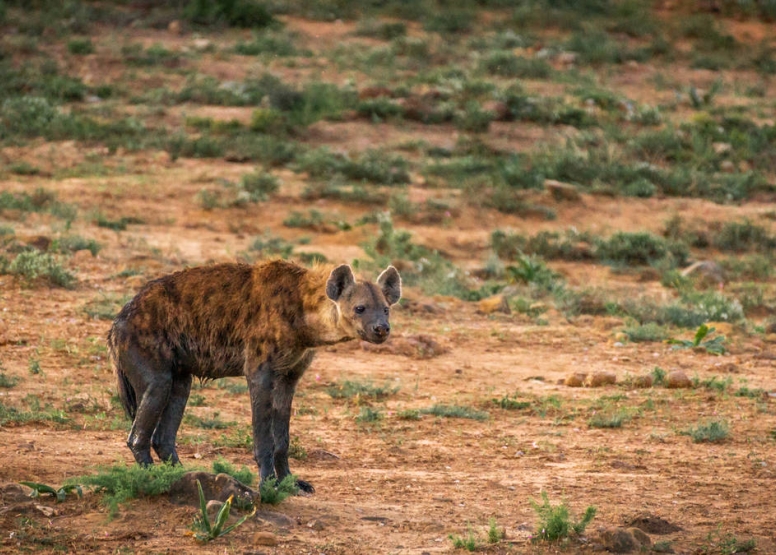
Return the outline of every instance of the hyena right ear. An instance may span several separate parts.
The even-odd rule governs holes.
[[[326,285],[326,296],[333,301],[338,301],[345,289],[355,284],[355,277],[350,266],[346,264],[343,264],[334,269],[331,273]]]
[[[402,286],[401,277],[395,267],[389,265],[380,275],[377,280],[377,284],[381,289],[387,301],[390,305],[396,304],[400,300],[402,292]]]

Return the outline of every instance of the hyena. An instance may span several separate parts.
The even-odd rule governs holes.
[[[375,283],[356,279],[350,266],[327,267],[321,265],[308,269],[286,261],[276,260],[252,265],[232,263],[191,268],[148,282],[117,316],[108,334],[109,353],[118,375],[118,390],[125,409],[133,423],[126,443],[140,465],[152,465],[151,446],[162,461],[180,462],[174,445],[194,376],[203,380],[245,375],[249,387],[253,432],[253,450],[262,481],[274,476],[279,482],[290,473],[288,459],[290,409],[297,382],[313,360],[314,348],[359,338],[375,344],[384,342],[390,334],[389,308],[401,299],[401,277],[393,265],[382,271]],[[299,479],[298,486],[307,493],[315,490],[310,484]]]

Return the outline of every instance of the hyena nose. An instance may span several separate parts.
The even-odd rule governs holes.
[[[390,325],[386,323],[387,324],[378,324],[372,327],[375,334],[381,337],[387,336],[389,334],[390,330]]]

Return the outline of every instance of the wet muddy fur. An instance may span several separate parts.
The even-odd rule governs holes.
[[[314,348],[357,338],[381,344],[390,334],[389,311],[401,296],[401,278],[393,266],[382,272],[375,283],[355,279],[350,266],[304,268],[285,261],[277,260],[255,265],[225,264],[192,268],[151,281],[120,311],[108,335],[109,352],[117,372],[119,396],[133,423],[127,442],[138,464],[152,464],[151,447],[161,460],[180,463],[174,444],[194,376],[205,380],[245,375],[249,387],[252,417],[254,456],[259,467],[261,480],[274,476],[280,481],[290,473],[288,462],[289,424],[293,396],[297,383],[314,358]],[[310,483],[299,480],[301,490],[314,491]]]

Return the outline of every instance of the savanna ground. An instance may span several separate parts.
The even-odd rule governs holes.
[[[7,552],[188,553],[436,553],[468,548],[491,553],[585,553],[615,548],[606,531],[640,524],[652,541],[636,551],[691,553],[776,552],[774,376],[776,329],[773,269],[776,169],[774,5],[771,1],[651,2],[608,0],[486,0],[475,2],[174,2],[4,2],[0,2],[0,456],[2,551]],[[29,480],[57,487],[132,461],[104,341],[111,318],[145,281],[188,266],[277,256],[301,262],[349,262],[369,278],[390,262],[404,274],[405,298],[392,315],[394,338],[381,348],[353,343],[322,350],[300,385],[291,424],[294,472],[315,485],[317,493],[268,507],[226,536],[200,546],[188,532],[197,510],[160,495],[129,500],[112,517],[102,494],[84,487],[84,498],[24,500],[7,485]],[[253,469],[246,385],[235,379],[195,385],[178,438],[185,468],[209,470],[220,459]],[[594,505],[597,515],[582,533],[546,542],[533,505],[545,492],[552,505],[566,503],[574,520]],[[572,388],[573,374],[614,374],[617,383]],[[687,388],[668,388],[675,371],[684,372]],[[717,329],[690,345],[704,323]]]

